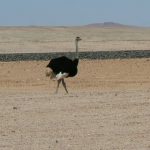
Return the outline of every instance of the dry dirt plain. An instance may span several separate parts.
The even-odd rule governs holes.
[[[0,150],[149,150],[150,148],[150,59],[133,59],[125,60],[85,60],[80,61],[78,77],[66,79],[70,93],[67,95],[61,86],[58,94],[54,94],[56,83],[45,77],[45,67],[48,62],[44,61],[18,62],[0,62],[0,144]]]

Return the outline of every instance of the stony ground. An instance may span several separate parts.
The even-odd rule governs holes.
[[[66,80],[70,94],[66,94],[61,85],[58,95],[54,94],[56,83],[45,77],[45,67],[48,62],[44,61],[14,62],[0,63],[0,130],[0,150],[82,150],[150,150],[150,75],[150,59],[127,59],[125,60],[106,60],[80,61],[78,77],[67,79]]]

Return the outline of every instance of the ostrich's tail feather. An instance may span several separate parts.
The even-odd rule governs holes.
[[[45,73],[46,77],[50,77],[52,79],[56,77],[56,76],[53,71],[49,68],[46,68],[46,69]]]

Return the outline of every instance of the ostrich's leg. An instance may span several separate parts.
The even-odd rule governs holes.
[[[62,80],[60,79],[61,80],[57,80],[57,86],[55,94],[56,93],[57,95],[58,91],[58,90],[60,83]]]
[[[66,92],[67,94],[68,92],[65,81],[64,80],[63,78],[62,80],[62,84]]]

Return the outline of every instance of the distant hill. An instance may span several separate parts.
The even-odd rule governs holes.
[[[123,24],[113,22],[106,22],[102,23],[96,23],[85,25],[87,27],[138,27],[136,26],[125,25]]]

